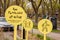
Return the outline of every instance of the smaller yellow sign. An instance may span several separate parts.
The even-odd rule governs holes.
[[[33,22],[29,19],[27,19],[23,21],[23,24],[22,24],[26,31],[30,31],[33,27]]]
[[[53,26],[51,21],[47,19],[43,19],[39,21],[38,26],[39,31],[44,34],[44,40],[46,40],[46,34],[50,33],[52,30]]]
[[[47,34],[51,32],[52,30],[52,28],[53,26],[51,21],[47,19],[43,19],[39,21],[38,26],[39,31],[43,33],[43,34]]]
[[[28,40],[28,31],[30,31],[33,27],[33,23],[30,19],[26,19],[25,21],[24,19],[22,26],[25,28],[26,32],[26,40]]]

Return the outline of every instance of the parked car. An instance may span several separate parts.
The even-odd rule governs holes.
[[[3,28],[4,30],[5,31],[9,31],[7,30],[12,31],[13,31],[13,26],[6,21],[5,18],[6,17],[0,17],[0,28]]]

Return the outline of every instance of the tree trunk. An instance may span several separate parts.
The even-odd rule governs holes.
[[[42,0],[42,13],[43,17],[45,14],[45,7],[44,0]]]
[[[51,12],[52,17],[54,13],[53,12],[52,1],[53,0],[49,0],[50,2],[51,8],[50,12],[51,10]]]
[[[1,0],[0,2],[0,17],[1,15]]]
[[[3,16],[5,16],[6,4],[6,0],[4,0],[4,11]]]
[[[8,0],[7,7],[8,9],[10,2],[10,0]]]
[[[19,2],[21,1],[17,0],[16,1],[16,5],[19,5]]]
[[[32,3],[32,6],[35,12],[35,26],[37,26],[38,22],[38,10],[41,4],[42,0],[40,2],[38,6],[37,7],[36,3],[32,0],[29,1]]]
[[[60,7],[59,7],[59,18],[60,18]],[[60,0],[59,0],[59,4],[60,4]],[[60,20],[60,19],[59,20]]]
[[[59,14],[60,12],[60,7],[59,9]],[[59,0],[59,4],[60,4],[60,0]]]
[[[38,23],[38,9],[36,9],[35,12],[35,24],[36,22],[35,26],[37,27]]]

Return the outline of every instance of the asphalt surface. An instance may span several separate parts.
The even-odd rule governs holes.
[[[60,33],[56,33],[50,32],[52,33],[47,34],[47,36],[55,40],[60,40]],[[41,32],[36,29],[33,29],[33,35],[34,34],[41,34],[43,33],[39,33]],[[32,31],[30,31],[31,32],[32,34]]]

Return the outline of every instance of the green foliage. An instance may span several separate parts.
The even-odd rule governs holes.
[[[39,28],[34,24],[33,27],[35,29]]]
[[[60,33],[60,30],[54,30],[51,32]]]
[[[5,38],[5,40],[10,40],[7,38]]]
[[[41,39],[43,39],[43,36],[39,34],[37,34],[37,37]]]
[[[41,39],[42,40],[44,39],[44,36],[39,34],[37,34],[37,37]],[[47,40],[53,40],[51,38],[47,37]]]

